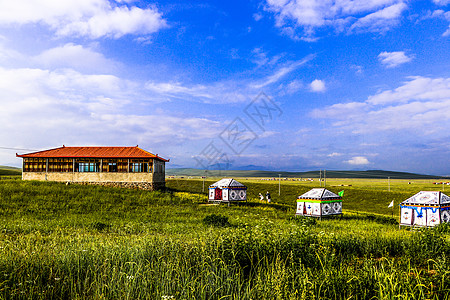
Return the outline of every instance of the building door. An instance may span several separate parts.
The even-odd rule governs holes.
[[[222,200],[222,189],[218,188],[216,188],[215,191],[215,195],[214,200]]]

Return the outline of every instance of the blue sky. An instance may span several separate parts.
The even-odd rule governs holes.
[[[226,168],[232,169],[255,166],[261,169],[295,171],[324,169],[345,170],[380,169],[442,175],[450,175],[450,0],[413,1],[393,0],[327,0],[195,1],[168,1],[96,0],[34,1],[0,1],[0,165],[21,165],[14,153],[62,146],[101,145],[136,145],[170,159],[169,167]]]

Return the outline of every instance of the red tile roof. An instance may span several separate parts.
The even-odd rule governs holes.
[[[141,159],[152,158],[167,162],[170,161],[142,149],[137,146],[131,147],[98,147],[94,146],[78,147],[68,147],[64,146],[62,147],[25,154],[20,155],[16,154],[17,157],[30,158],[77,158],[81,157],[86,158],[130,158]]]

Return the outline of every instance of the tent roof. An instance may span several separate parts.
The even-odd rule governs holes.
[[[332,199],[340,199],[342,198],[338,195],[330,191],[325,188],[314,188],[309,191],[298,197],[300,199],[317,199],[321,200]]]
[[[407,199],[400,204],[401,205],[406,205],[410,204],[417,205],[429,205],[450,204],[450,197],[441,192],[437,191],[420,191],[420,192]]]
[[[246,187],[243,184],[231,178],[225,178],[216,182],[209,187],[217,187],[221,188],[226,187]]]

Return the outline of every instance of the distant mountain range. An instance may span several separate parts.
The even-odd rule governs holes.
[[[320,174],[319,171],[295,172],[252,170],[207,170],[205,174],[205,170],[190,168],[177,168],[169,169],[166,169],[166,176],[198,176],[219,177],[253,177],[278,178],[280,173],[282,178],[319,178]],[[418,174],[405,172],[401,172],[378,170],[356,171],[331,171],[326,170],[326,178],[386,178],[390,177],[392,179],[445,179],[450,180],[450,177]],[[21,169],[19,168],[6,166],[0,166],[0,175],[21,175]]]
[[[280,173],[282,178],[320,178],[320,171],[294,172],[250,170],[207,170],[205,173],[205,170],[189,168],[175,168],[173,169],[166,169],[166,176],[198,176],[219,177],[255,177],[278,178]],[[449,177],[401,172],[378,170],[356,171],[331,171],[326,170],[326,178],[379,178],[404,179],[450,179]]]

